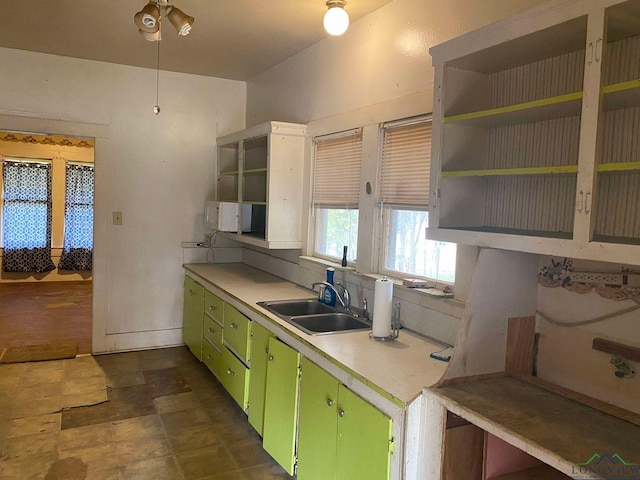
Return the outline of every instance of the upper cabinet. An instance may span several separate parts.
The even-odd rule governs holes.
[[[306,132],[306,125],[278,122],[270,122],[218,138],[218,179],[217,200],[239,204],[238,231],[228,234],[236,240],[266,248],[301,248],[301,236],[303,180],[303,172]]]
[[[609,0],[563,0],[546,4],[512,18],[431,48],[435,72],[433,140],[429,238],[467,244],[626,263],[640,263],[640,83],[640,0],[622,1]]]

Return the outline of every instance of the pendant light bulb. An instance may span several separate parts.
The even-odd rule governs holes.
[[[340,0],[330,0],[326,3],[328,10],[324,16],[323,22],[325,30],[330,34],[336,36],[342,35],[348,29],[349,23],[349,14],[343,9],[347,2]]]

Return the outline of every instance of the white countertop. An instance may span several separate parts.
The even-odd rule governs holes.
[[[421,394],[422,388],[434,385],[441,377],[446,369],[447,363],[431,359],[428,355],[445,347],[403,329],[396,342],[377,342],[369,339],[369,331],[358,331],[326,335],[309,335],[257,305],[256,302],[308,298],[314,297],[314,292],[243,264],[234,264],[187,264],[183,266],[192,277],[211,283],[230,296],[242,303],[280,327],[288,333],[319,352],[342,368],[363,379],[375,389],[386,393],[406,405]]]

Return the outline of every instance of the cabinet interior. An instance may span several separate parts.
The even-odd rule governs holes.
[[[573,239],[576,210],[585,205],[585,213],[591,214],[592,240],[640,245],[640,37],[640,8],[637,1],[630,1],[606,9],[606,42],[587,43],[587,16],[582,16],[444,63],[443,103],[439,221],[439,228],[517,234],[564,239]],[[601,95],[595,163],[580,156],[585,69],[595,61],[601,70]],[[579,175],[592,167],[596,178],[593,192],[578,190]]]

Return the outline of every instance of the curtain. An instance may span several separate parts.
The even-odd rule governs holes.
[[[58,268],[62,270],[92,270],[93,230],[94,182],[94,173],[93,166],[67,165],[66,176],[65,220],[64,229],[64,245]]]
[[[4,203],[3,208],[3,245],[4,249],[2,267],[5,272],[47,272],[55,269],[51,256],[51,217],[52,205],[51,192],[52,188],[51,165],[34,163],[5,161],[3,168]]]

